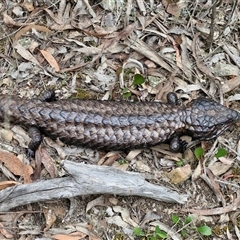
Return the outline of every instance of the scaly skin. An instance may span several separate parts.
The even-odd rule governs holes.
[[[29,99],[6,95],[0,95],[0,121],[23,125],[27,127],[37,127],[40,131],[53,138],[58,138],[65,143],[73,145],[79,145],[91,148],[104,149],[126,149],[147,147],[152,146],[170,139],[174,136],[187,133],[198,139],[207,140],[217,137],[232,124],[240,119],[240,114],[236,111],[227,108],[210,99],[200,98],[192,101],[186,106],[175,106],[170,104],[155,102],[130,102],[124,101],[120,102],[112,101],[84,100],[61,100],[50,102],[45,102],[38,99]]]

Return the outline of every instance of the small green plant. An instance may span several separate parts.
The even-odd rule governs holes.
[[[125,87],[122,91],[123,97],[123,98],[127,98],[131,96],[131,93],[129,89]]]
[[[212,230],[209,226],[205,225],[204,225],[197,227],[194,225],[192,216],[188,216],[183,220],[182,221],[178,215],[173,215],[172,214],[171,219],[174,225],[175,226],[171,227],[176,229],[175,231],[179,233],[181,233],[182,237],[189,237],[189,234],[192,234],[192,230],[194,230],[199,234],[203,236],[211,236],[212,234]],[[137,227],[135,227],[133,231],[136,237],[143,237],[140,239],[149,240],[160,240],[165,239],[169,236],[168,235],[165,231],[161,230],[159,226],[155,226],[155,228],[153,232],[144,232],[141,228]]]
[[[187,236],[189,230],[193,230],[194,229],[200,234],[204,236],[210,236],[212,233],[212,231],[210,227],[206,225],[201,226],[199,227],[195,227],[197,226],[193,225],[192,220],[193,220],[191,216],[186,217],[183,222],[178,215],[172,215],[172,221],[176,226],[180,227],[180,230],[177,231],[180,231],[182,236],[184,237]]]
[[[196,148],[194,152],[195,157],[199,160],[204,156],[204,150],[200,147],[198,148]],[[215,155],[216,159],[217,158],[223,157],[227,155],[227,150],[223,148],[219,148],[216,154]]]
[[[137,227],[134,227],[133,231],[136,236],[141,237],[145,237],[146,235],[141,228]]]
[[[134,77],[133,85],[136,85],[143,84],[145,81],[144,77],[140,74],[135,74]]]
[[[152,240],[159,240],[166,239],[167,237],[167,233],[163,231],[158,227],[160,226],[155,226],[155,229],[153,233],[145,233],[141,228],[135,227],[133,230],[134,234],[139,237],[143,237],[143,239]]]
[[[197,230],[200,234],[204,236],[208,236],[212,235],[212,231],[210,227],[205,225],[204,226],[198,227]]]
[[[227,155],[227,150],[223,148],[219,148],[216,154],[215,155],[216,159],[217,158],[223,157]]]
[[[134,77],[133,84],[131,85],[135,86],[139,85],[145,82],[145,80],[143,76],[139,74],[135,74]],[[123,98],[127,98],[131,96],[132,94],[130,90],[126,87],[122,90]]]
[[[203,148],[199,147],[195,149],[194,152],[195,157],[199,160],[203,157],[204,153],[204,152]]]

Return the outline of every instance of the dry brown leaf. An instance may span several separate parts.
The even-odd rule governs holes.
[[[227,81],[222,85],[222,89],[223,93],[226,93],[232,91],[232,90],[240,85],[240,76],[236,76],[238,77],[234,77],[234,78]]]
[[[215,77],[207,66],[204,65],[198,56],[197,51],[198,53],[197,48],[198,44],[197,43],[200,33],[198,33],[200,32],[196,33],[193,39],[192,46],[192,54],[194,58],[196,63],[199,70],[208,76],[213,79],[215,79]]]
[[[71,20],[74,19],[75,15],[77,12],[72,10],[71,7],[71,3],[68,2],[64,0],[61,0],[59,6],[57,14],[55,14],[50,10],[46,8],[44,9],[48,14],[55,22],[54,24],[49,22],[50,25],[51,23],[51,29],[61,31],[68,29],[73,29],[73,27],[71,23]]]
[[[21,56],[25,59],[39,66],[40,66],[40,64],[34,56],[27,50],[22,46],[19,43],[15,42],[14,45],[14,47]]]
[[[168,156],[168,159],[172,158],[171,159],[171,160],[178,161],[181,159],[182,159],[183,154],[181,153],[173,153],[173,152],[169,150],[169,145],[167,144],[161,143],[161,144],[151,147],[151,149],[164,154]]]
[[[222,207],[210,209],[182,209],[181,211],[185,212],[189,212],[194,213],[200,215],[209,215],[207,216],[214,215],[219,215],[231,212],[236,210],[240,204],[240,197],[239,197],[235,199],[233,203],[225,207]]]
[[[7,13],[7,12],[6,10],[3,14],[3,20],[6,25],[11,26],[16,26],[20,27],[29,25],[30,24],[32,23],[23,23],[19,21],[19,22],[14,21]]]
[[[87,8],[89,12],[92,16],[94,18],[98,17],[97,16],[89,3],[88,0],[83,0],[83,1],[87,7]]]
[[[41,146],[37,149],[36,154],[36,162],[43,163],[44,166],[48,173],[50,174],[51,178],[56,178],[57,176],[57,170],[54,164],[53,165],[53,161],[52,159],[49,155],[45,148],[44,148]]]
[[[26,0],[20,5],[29,12],[33,11],[34,9],[33,1]]]
[[[101,197],[96,198],[93,200],[89,202],[88,203],[86,207],[86,212],[87,212],[95,206],[103,206],[107,205],[105,203],[105,199],[103,195],[99,196]]]
[[[78,239],[82,239],[87,236],[86,235],[86,234],[80,231],[76,231],[78,232],[74,232],[69,235],[71,236],[75,236],[73,237],[77,236],[80,238]]]
[[[123,221],[134,227],[136,227],[139,225],[136,222],[131,219],[129,209],[119,206],[113,206],[114,213],[115,212],[120,213]]]
[[[180,45],[181,49],[181,59],[183,64],[182,65],[183,73],[187,76],[191,83],[192,78],[192,74],[191,69],[192,69],[192,65],[190,61],[189,52],[187,46],[187,39],[185,35],[183,34],[182,33],[181,38],[182,41]]]
[[[24,34],[30,30],[34,28],[35,29],[38,31],[40,31],[50,33],[54,33],[51,30],[43,26],[32,24],[30,25],[29,25],[21,29],[16,33],[14,37],[14,41],[16,41]]]
[[[50,65],[54,68],[56,72],[59,72],[60,70],[59,66],[57,62],[53,56],[52,55],[52,54],[44,50],[39,50],[44,57]]]
[[[125,159],[128,161],[131,161],[133,159],[142,152],[142,149],[134,149],[136,150],[131,150],[128,154]]]
[[[166,12],[169,12],[167,13],[174,15],[172,16],[178,17],[181,11],[181,9],[179,5],[180,2],[176,1],[162,0],[162,4],[163,4],[166,10]]]
[[[198,161],[198,165],[195,169],[192,175],[192,180],[194,181],[198,179],[202,172],[202,165],[201,161]]]
[[[35,166],[34,173],[32,179],[35,180],[39,179],[41,174],[41,167],[42,161],[41,152],[39,150],[39,148],[38,148],[35,153]]]
[[[235,162],[233,160],[226,157],[220,157],[218,158],[223,164],[227,165],[231,165]]]
[[[30,165],[25,165],[13,154],[8,152],[0,151],[0,162],[4,163],[4,166],[10,170],[14,175],[16,175],[24,177],[24,180],[29,181],[31,175],[33,170],[32,170]]]
[[[214,164],[208,167],[213,173],[214,175],[219,176],[223,174],[229,170],[232,166],[233,165],[229,164],[227,165],[220,162],[215,162]]]
[[[91,235],[89,236],[89,240],[101,240],[101,239],[95,236]]]
[[[10,170],[14,175],[23,176],[24,174],[25,165],[12,153],[0,151],[0,162],[4,163],[4,166]]]
[[[144,42],[140,39],[135,36],[132,36],[130,40],[126,40],[126,44],[127,43],[129,47],[138,52],[150,60],[154,62],[160,66],[161,67],[171,72],[173,72],[173,70],[170,66],[157,52],[152,49]]]
[[[55,222],[57,218],[55,213],[56,212],[51,209],[44,209],[43,207],[44,217],[45,215],[46,227],[45,226],[44,231],[46,231],[50,229],[51,227]]]
[[[13,239],[14,237],[9,231],[8,233],[7,226],[4,225],[4,223],[0,222],[0,230],[1,234],[6,238],[3,239]]]
[[[205,175],[204,172],[201,176],[201,177],[208,185],[213,191],[219,203],[220,201],[224,207],[227,204],[224,197],[221,191],[220,185],[218,181],[215,180],[216,177],[210,169],[211,168],[206,167],[205,170]]]
[[[231,58],[238,67],[240,67],[240,62],[239,51],[236,49],[238,48],[236,48],[231,45],[225,43],[222,47]]]
[[[135,164],[136,164],[136,168],[138,171],[139,172],[151,172],[151,170],[149,166],[145,164],[141,161],[136,161]]]
[[[107,36],[108,40],[105,40],[99,47],[99,49],[104,49],[106,52],[108,49],[115,48],[116,48],[116,44],[117,46],[120,40],[124,40],[128,38],[133,32],[136,26],[136,24],[134,23],[129,25],[121,31],[119,32],[114,32],[110,35]],[[83,31],[87,34],[91,34],[88,31],[84,30]]]
[[[29,165],[25,165],[23,179],[24,177],[24,183],[31,183],[32,181],[31,176],[33,173],[33,168]]]
[[[137,0],[137,2],[139,9],[143,16],[145,16],[147,11],[146,10],[144,1],[141,0]]]
[[[0,190],[4,189],[8,187],[12,187],[13,186],[21,184],[20,183],[13,181],[2,181],[4,182],[0,182]]]
[[[121,152],[117,151],[111,151],[113,152],[108,152],[107,154],[102,157],[101,158],[98,162],[98,165],[103,165],[107,159],[112,157],[117,156],[119,157],[119,153]]]
[[[62,18],[58,19],[58,17],[56,17],[54,13],[50,10],[46,8],[47,9],[44,9],[48,14],[57,24],[62,25],[63,23]]]
[[[219,77],[227,77],[238,76],[240,73],[240,72],[239,68],[235,65],[224,62],[217,62],[212,68],[215,75]]]
[[[11,130],[5,129],[1,129],[0,132],[1,139],[2,137],[5,141],[10,142],[12,141],[13,137],[13,132]]]
[[[80,240],[86,237],[87,235],[84,233],[77,231],[79,232],[75,232],[68,235],[64,234],[58,234],[50,236],[54,239],[61,240]]]
[[[106,161],[101,165],[110,166],[118,159],[119,159],[120,155],[119,157],[119,154],[116,154],[112,156],[107,159],[106,160]]]
[[[188,179],[191,175],[192,171],[191,173],[191,168],[189,164],[188,164],[183,167],[179,167],[175,169],[174,168],[171,172],[167,173],[166,172],[167,177],[171,180],[172,183],[176,184],[181,183]]]

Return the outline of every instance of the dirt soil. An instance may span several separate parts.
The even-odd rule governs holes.
[[[240,2],[236,0],[177,1],[169,0],[156,1],[130,0],[110,0],[102,1],[80,0],[60,1],[36,0],[5,0],[0,2],[0,86],[1,94],[16,95],[30,99],[37,97],[46,89],[54,89],[59,100],[71,98],[128,101],[159,101],[166,102],[166,93],[175,92],[179,99],[179,103],[183,105],[198,97],[208,97],[232,109],[240,110],[240,73]],[[1,191],[38,181],[65,177],[67,173],[62,169],[61,160],[68,160],[80,163],[109,166],[126,171],[141,173],[147,181],[158,186],[164,186],[188,197],[184,203],[168,203],[140,196],[122,196],[111,194],[96,194],[48,200],[37,201],[29,203],[25,200],[17,202],[16,207],[0,213],[0,239],[95,239],[153,239],[240,239],[240,172],[239,123],[234,125],[215,140],[202,142],[196,141],[188,136],[182,136],[188,143],[185,153],[172,153],[169,149],[168,143],[139,151],[107,152],[65,145],[59,141],[45,137],[34,158],[29,158],[25,151],[30,140],[27,127],[4,123],[0,128]],[[0,201],[0,207],[7,203],[5,195]]]

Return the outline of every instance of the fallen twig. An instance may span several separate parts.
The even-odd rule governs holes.
[[[184,204],[187,200],[187,195],[178,193],[166,187],[155,185],[147,182],[141,174],[120,170],[112,167],[91,165],[77,163],[65,160],[62,165],[70,176],[55,179],[38,181],[30,184],[25,184],[18,186],[10,187],[1,191],[0,192],[0,211],[6,211],[12,208],[30,203],[62,198],[69,198],[82,195],[97,194],[112,194],[130,196],[139,196],[151,198],[160,201]]]
[[[225,207],[221,207],[212,209],[184,209],[180,210],[183,212],[187,212],[194,213],[200,215],[209,215],[207,216],[214,215],[219,215],[234,211],[235,211],[239,208],[240,204],[240,197],[237,197],[232,204]]]

